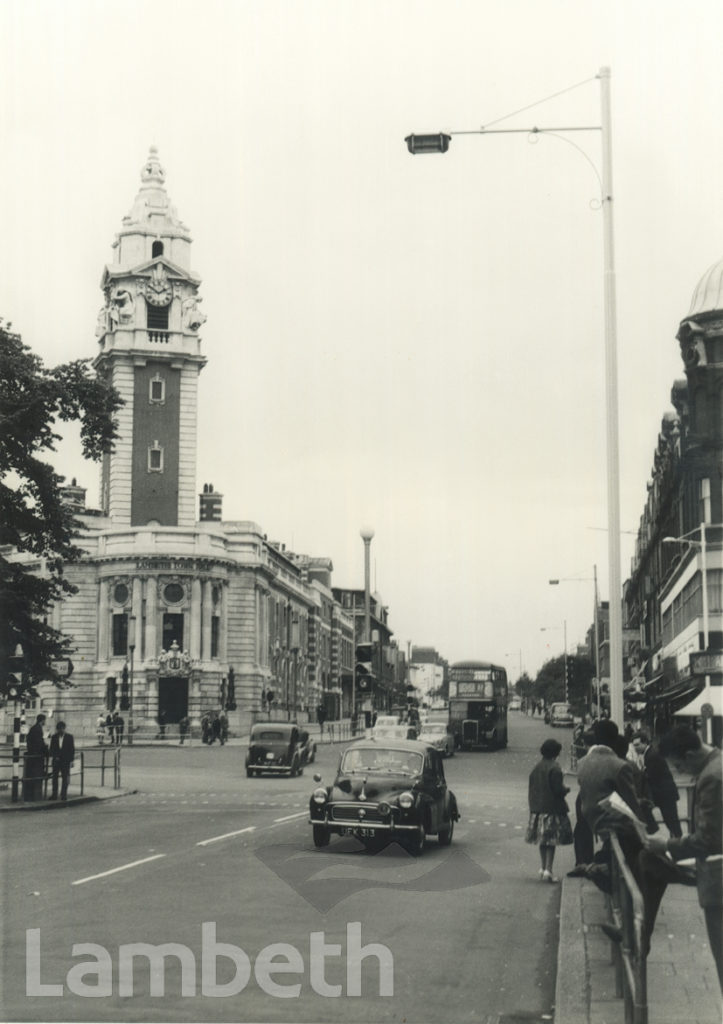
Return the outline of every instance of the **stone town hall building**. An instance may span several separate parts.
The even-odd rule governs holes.
[[[90,728],[100,710],[118,706],[137,728],[153,728],[160,711],[170,723],[187,714],[195,726],[204,712],[228,706],[232,728],[243,726],[271,690],[278,709],[296,715],[325,702],[332,716],[341,710],[342,684],[353,670],[352,620],[332,598],[329,560],[296,556],[270,541],[253,522],[221,522],[220,497],[206,484],[197,517],[196,448],[198,377],[205,363],[199,331],[206,317],[200,311],[199,278],[191,269],[191,237],[166,194],[163,170],[153,147],[141,173],[141,188],[116,237],[113,262],[105,268],[101,282],[105,303],[98,316],[96,370],[111,381],[125,401],[119,415],[119,436],[114,453],[102,461],[100,511],[85,511],[82,488],[66,487],[66,499],[76,500],[84,557],[64,570],[79,592],[53,608],[51,624],[73,638],[73,688],[44,695],[72,724],[73,731]]]

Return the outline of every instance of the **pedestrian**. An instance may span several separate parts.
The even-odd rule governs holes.
[[[105,723],[108,734],[110,744],[113,745],[115,741],[115,730],[112,712],[109,710],[106,717]]]
[[[56,800],[58,796],[58,778],[61,778],[60,800],[64,802],[67,798],[67,792],[71,767],[75,757],[74,739],[72,734],[66,732],[66,726],[64,721],[57,721],[55,734],[51,737],[50,748],[50,756],[52,764],[52,792],[49,800]]]
[[[709,943],[716,965],[720,987],[723,992],[723,757],[721,750],[703,742],[698,734],[687,725],[676,726],[661,738],[659,752],[680,774],[689,774],[695,777],[689,835],[665,838],[650,836],[644,841],[648,851],[662,855],[670,855],[676,861],[692,857],[696,859],[696,881],[699,903],[704,912]]]
[[[224,711],[222,710],[219,716],[220,730],[219,738],[222,746],[224,745],[228,738],[228,719]]]
[[[529,844],[538,844],[541,864],[539,875],[541,880],[552,883],[559,881],[552,871],[556,847],[562,845],[571,845],[574,840],[565,796],[570,788],[564,785],[562,771],[557,761],[563,746],[555,739],[546,739],[540,749],[541,759],[530,772],[528,783],[528,800],[530,814],[525,839]]]
[[[220,718],[217,712],[215,712],[211,724],[211,732],[210,743],[213,744],[217,738],[221,742],[221,723]]]
[[[101,747],[104,743],[106,724],[106,717],[102,712],[98,716],[96,724],[96,730],[97,742]]]
[[[155,735],[157,739],[165,740],[166,720],[166,714],[164,709],[160,709],[158,713],[157,720],[159,728],[159,732]]]
[[[619,758],[626,760],[631,764],[634,789],[640,810],[640,816],[646,827],[646,831],[650,834],[655,833],[659,827],[654,817],[653,810],[653,804],[645,775],[637,760],[630,757],[630,743],[624,734],[617,736],[612,747]]]
[[[210,741],[210,719],[207,713],[202,716],[201,722],[202,734],[202,742],[207,745]]]
[[[321,702],[317,707],[317,720],[320,726],[320,733],[323,734],[324,724],[327,718],[327,712],[325,707]]]
[[[633,737],[633,748],[640,761],[652,802],[660,809],[664,822],[671,836],[679,839],[682,835],[677,805],[679,797],[679,793],[666,759],[651,746],[649,732],[641,729]]]
[[[594,872],[586,876],[607,892],[611,892],[610,873],[612,849],[609,837],[610,831],[616,834],[625,860],[631,870],[643,897],[643,956],[647,956],[658,910],[668,882],[680,880],[671,861],[667,866],[661,858],[657,858],[644,847],[642,837],[646,833],[636,792],[632,763],[614,753],[620,731],[612,719],[601,719],[592,727],[595,741],[577,769],[582,812],[592,831],[603,838],[603,848]],[[608,802],[615,793],[627,806],[627,814],[610,811]],[[620,942],[623,934],[616,927],[604,924],[600,928],[614,941]]]
[[[186,736],[188,732],[189,726],[189,720],[187,716],[183,716],[179,722],[179,731],[180,739],[179,744],[183,745]]]
[[[26,753],[24,767],[24,778],[23,795],[25,800],[32,801],[42,799],[43,785],[45,774],[45,760],[48,753],[48,747],[45,740],[44,729],[46,715],[41,713],[36,716],[35,724],[29,729],[26,739]]]
[[[120,746],[122,743],[125,722],[122,716],[116,711],[113,716],[113,724],[115,732],[115,743]]]

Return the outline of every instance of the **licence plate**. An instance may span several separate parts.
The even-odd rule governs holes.
[[[360,837],[373,838],[376,834],[376,829],[363,827],[345,827],[341,829],[341,835],[351,835]]]

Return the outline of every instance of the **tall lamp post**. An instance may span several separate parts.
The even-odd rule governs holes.
[[[468,131],[407,136],[405,140],[410,154],[446,153],[454,135],[519,133],[526,134],[548,133],[563,138],[568,133],[580,131],[601,131],[602,174],[598,176],[601,188],[601,203],[603,215],[603,273],[606,383],[607,494],[610,656],[610,683],[611,715],[615,721],[623,721],[622,632],[619,470],[616,309],[616,287],[614,249],[610,87],[610,68],[602,67],[596,76],[600,83],[601,120],[599,125],[588,126],[518,129],[492,129],[484,128]],[[584,151],[583,156],[591,163]]]
[[[129,655],[129,712],[128,735],[128,744],[132,746],[133,738],[133,700],[134,678],[134,655],[136,643],[136,616],[131,615],[129,619],[128,645]]]
[[[373,528],[366,526],[359,531],[364,544],[364,623],[363,642],[371,644],[371,612],[370,589],[370,544],[374,536],[374,532]],[[356,676],[356,666],[353,684],[353,700],[355,700]]]
[[[594,645],[595,649],[594,653],[595,675],[597,690],[597,717],[600,718],[600,671],[599,648],[598,592],[597,581],[597,566],[593,565],[593,578],[581,577],[576,577],[552,579],[548,580],[550,585],[558,585],[562,582],[588,582],[592,581],[594,584],[594,615],[593,619],[594,637]],[[592,699],[590,703],[592,708]]]

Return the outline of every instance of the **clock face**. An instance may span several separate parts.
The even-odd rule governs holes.
[[[153,282],[148,286],[146,296],[148,301],[151,305],[158,306],[166,306],[171,301],[172,295],[171,285],[167,285],[161,289],[157,289],[153,287]]]
[[[171,301],[173,292],[171,283],[162,265],[157,264],[146,285],[146,296],[147,300],[151,305],[158,306],[165,306]]]

